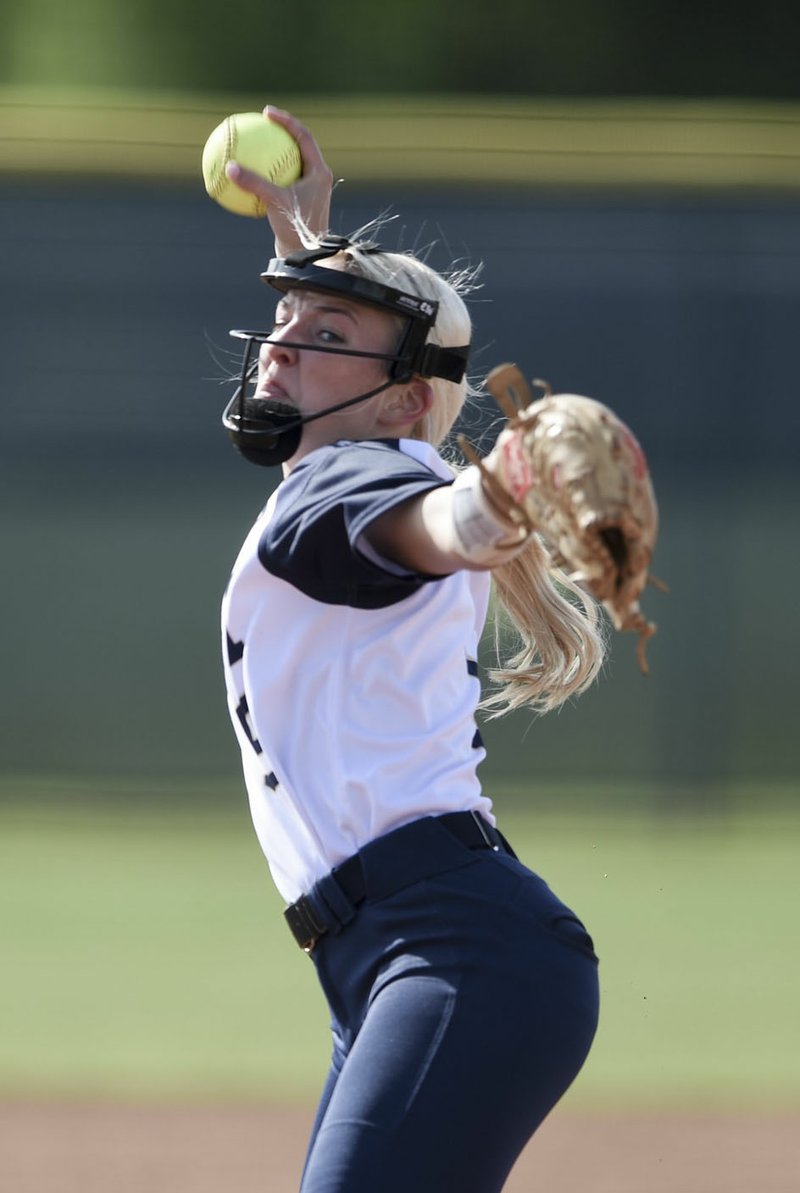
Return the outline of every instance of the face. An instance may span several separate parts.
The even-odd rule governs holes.
[[[284,294],[277,307],[271,343],[261,345],[255,397],[288,404],[304,415],[312,414],[376,388],[386,381],[389,362],[290,347],[283,341],[368,352],[394,353],[400,332],[400,321],[390,314],[333,294],[295,289]],[[387,434],[379,426],[384,392],[371,399],[318,419],[303,428],[301,445],[292,462],[318,447],[342,439],[363,439]]]

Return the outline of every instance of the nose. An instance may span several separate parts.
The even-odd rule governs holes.
[[[287,325],[273,330],[270,334],[270,342],[260,344],[259,352],[259,363],[263,367],[270,363],[290,364],[296,362],[298,350],[283,343],[283,337],[293,341],[294,337],[291,333],[287,334]]]

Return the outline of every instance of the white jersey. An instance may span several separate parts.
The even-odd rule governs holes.
[[[223,604],[223,643],[228,704],[240,746],[254,827],[280,893],[291,903],[335,866],[374,838],[425,815],[475,809],[494,824],[490,802],[482,793],[475,769],[485,756],[474,719],[479,693],[476,658],[487,610],[489,573],[460,571],[443,578],[420,576],[377,557],[363,537],[368,524],[397,503],[454,479],[432,446],[413,440],[341,442],[310,453],[277,488],[247,537],[233,569]]]

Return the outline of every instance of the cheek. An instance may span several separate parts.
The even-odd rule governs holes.
[[[388,379],[389,362],[366,357],[352,357],[321,353],[306,353],[301,374],[301,390],[304,402],[316,409],[339,400],[344,400],[372,390]],[[392,353],[394,345],[385,350]]]
[[[386,376],[385,366],[386,362],[367,358],[353,359],[341,358],[337,368],[327,373],[329,384],[335,386],[337,393],[357,394],[373,388],[381,382]]]
[[[307,409],[319,410],[355,395],[358,391],[351,360],[318,354],[314,354],[314,359],[307,359],[299,377],[299,387],[301,400]]]

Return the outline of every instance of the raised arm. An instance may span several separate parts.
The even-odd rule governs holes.
[[[261,199],[267,208],[268,217],[275,239],[275,253],[280,258],[303,246],[292,221],[296,212],[313,233],[322,233],[328,230],[333,176],[314,137],[304,125],[287,111],[268,105],[264,110],[264,116],[285,128],[297,142],[300,149],[303,165],[302,177],[292,187],[284,188],[273,185],[260,175],[232,161],[227,166],[228,177],[238,186]]]

